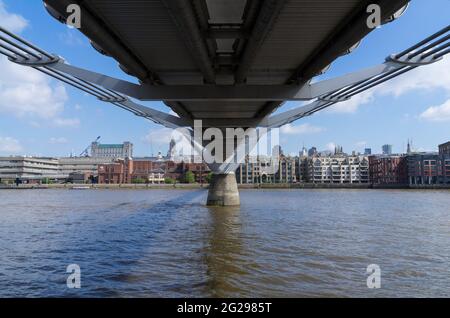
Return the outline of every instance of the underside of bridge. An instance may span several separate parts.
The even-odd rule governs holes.
[[[48,7],[57,16],[67,16],[66,8],[69,4],[78,3],[83,10],[81,30],[99,51],[117,60],[124,71],[138,78],[141,82],[152,85],[249,85],[302,84],[324,71],[336,58],[347,53],[365,36],[372,30],[367,27],[367,5],[377,3],[381,6],[382,19],[386,21],[407,4],[408,0],[191,0],[83,0],[44,0]],[[230,101],[225,99],[213,101],[174,101],[165,103],[180,116],[203,120],[203,126],[242,127],[252,121],[261,120],[280,106],[283,101]]]
[[[324,73],[337,58],[353,51],[364,37],[373,30],[367,22],[370,14],[367,7],[376,4],[380,10],[381,23],[391,22],[403,13],[410,0],[160,0],[44,0],[47,11],[60,22],[66,22],[70,14],[69,6],[75,4],[81,9],[81,32],[90,39],[93,47],[100,53],[116,60],[123,71],[139,80],[138,85],[72,66],[56,55],[50,54],[2,28],[0,31],[12,39],[0,36],[0,53],[9,57],[10,61],[32,67],[114,105],[171,128],[188,127],[193,128],[194,120],[201,120],[203,128],[214,127],[221,129],[240,127],[279,127],[314,113],[422,65],[436,62],[449,52],[449,36],[436,40],[450,31],[449,26],[400,54],[389,56],[383,64],[337,78],[311,84],[313,77]],[[214,163],[209,165],[215,174],[208,198],[208,205],[238,205],[239,197],[234,172],[237,165],[232,164]],[[129,97],[144,100],[162,101],[179,116],[174,116],[134,103]],[[276,115],[271,114],[287,100],[314,100],[311,104]]]
[[[342,0],[338,1],[286,0],[139,0],[128,1],[112,0],[79,1],[68,0],[46,0],[47,7],[56,17],[66,15],[66,7],[72,3],[78,3],[83,10],[81,31],[87,36],[98,51],[117,60],[123,71],[139,79],[142,83],[159,86],[182,85],[265,85],[288,84],[301,85],[307,83],[315,76],[324,72],[335,59],[350,52],[370,30],[367,26],[367,6],[375,0]],[[204,127],[248,127],[250,122],[258,123],[282,105],[283,101],[232,101],[225,99],[212,101],[165,101],[166,105],[182,118],[201,119]],[[239,196],[234,171],[223,171],[215,169],[208,198],[208,205],[239,205]],[[381,0],[376,2],[381,6],[382,20],[387,21],[407,4],[408,0]]]

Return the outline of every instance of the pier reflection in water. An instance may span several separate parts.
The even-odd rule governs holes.
[[[450,262],[450,196],[448,191],[317,190],[242,190],[242,206],[234,208],[211,208],[204,205],[206,192],[197,190],[152,191],[102,191],[27,190],[21,191],[2,190],[0,216],[0,296],[26,296],[165,297],[314,296],[370,297],[391,296],[449,296],[450,284],[448,269]],[[374,290],[366,287],[367,266],[374,263],[380,265],[382,272],[382,289]],[[79,264],[82,272],[82,289],[70,290],[66,286],[68,264]]]

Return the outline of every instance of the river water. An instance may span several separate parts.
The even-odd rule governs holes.
[[[320,190],[241,190],[241,208],[209,208],[205,206],[206,190],[0,190],[0,297],[24,296],[114,297],[404,297],[450,296],[450,191]],[[81,270],[81,289],[69,289],[66,284],[67,276],[66,269],[69,264],[77,264]],[[381,269],[381,289],[367,288],[367,267],[376,263]]]

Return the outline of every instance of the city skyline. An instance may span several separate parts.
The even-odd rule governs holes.
[[[3,71],[0,78],[0,155],[18,154],[48,156],[66,156],[79,153],[98,135],[102,135],[105,142],[132,140],[135,145],[136,156],[143,156],[167,152],[171,131],[136,117],[122,110],[101,102],[45,77],[33,71],[7,62],[5,58],[0,58],[0,65]],[[303,144],[308,147],[315,145],[319,150],[332,150],[338,144],[349,151],[354,150],[363,153],[366,147],[377,151],[385,144],[392,144],[394,153],[406,152],[406,140],[412,138],[417,151],[434,151],[437,144],[444,142],[450,134],[450,87],[449,58],[442,62],[413,71],[408,77],[402,77],[345,102],[293,124],[281,128],[281,142],[286,154],[297,154]],[[18,1],[0,0],[0,23],[7,28],[19,33],[34,42],[62,55],[71,63],[129,80],[134,80],[120,71],[114,60],[100,55],[90,47],[88,40],[77,31],[56,23],[47,14],[39,1]],[[440,0],[437,7],[427,6],[425,1],[416,1],[396,23],[385,25],[365,38],[358,49],[351,54],[338,59],[327,73],[317,78],[328,78],[361,68],[377,64],[388,55],[410,45],[445,25],[447,21],[444,8],[450,9],[449,1]],[[288,102],[277,111],[283,111],[298,106],[297,102]],[[168,110],[161,102],[146,103],[160,110]],[[421,28],[413,33],[409,32],[412,26],[425,20]],[[46,37],[38,36],[45,30]],[[407,31],[408,37],[402,36]]]
[[[405,144],[405,151],[390,151],[386,152],[384,147],[388,146],[395,150],[395,145],[389,144],[384,144],[378,149],[374,148],[367,144],[361,152],[354,149],[346,149],[339,143],[328,145],[329,147],[322,150],[314,145],[303,145],[299,146],[298,151],[287,153],[285,150],[283,145],[279,145],[280,149],[280,154],[290,157],[295,157],[302,156],[303,150],[310,156],[311,151],[321,155],[327,154],[332,155],[337,154],[373,156],[388,155],[400,155],[410,153],[435,153],[439,152],[439,146],[450,143],[446,139],[429,150],[425,150],[414,148],[413,139],[408,139]],[[123,147],[123,145],[130,145],[131,149],[131,154],[130,158],[148,158],[161,156],[167,159],[170,155],[172,146],[175,150],[175,151],[180,150],[174,140],[175,139],[171,139],[167,147],[167,151],[158,151],[154,153],[150,153],[134,155],[135,151],[134,147],[135,145],[133,141],[99,142],[100,136],[95,140],[91,142],[87,148],[80,154],[73,152],[68,155],[59,156],[50,154],[51,155],[19,154],[12,153],[8,154],[0,154],[0,157],[23,157],[50,158],[67,158],[71,157],[75,158],[92,157],[96,157],[92,148],[94,144],[98,147],[103,146],[107,146]]]
[[[282,156],[271,157],[263,156],[250,156],[238,164],[235,176],[238,184],[276,183],[291,184],[302,183],[365,184],[369,186],[376,184],[382,186],[393,184],[400,186],[437,185],[447,186],[450,182],[450,141],[438,145],[439,152],[425,153],[414,152],[408,141],[408,154],[395,154],[391,153],[392,145],[383,145],[382,150],[383,154],[347,154],[341,146],[336,146],[335,151],[318,152],[314,146],[306,152],[305,147],[296,157],[284,156],[281,146],[278,153]],[[155,183],[173,184],[175,179],[183,183],[202,183],[206,178],[210,178],[212,173],[206,162],[192,161],[190,157],[178,158],[172,151],[165,156],[149,157],[133,157],[133,144],[129,142],[118,144],[100,144],[97,139],[91,146],[91,156],[87,150],[84,157],[54,158],[22,157],[0,157],[0,183],[3,187],[13,184],[51,184],[142,184]],[[185,177],[189,170],[194,179]],[[171,147],[175,146],[171,141]]]

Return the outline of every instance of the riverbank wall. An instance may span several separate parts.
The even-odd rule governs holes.
[[[175,184],[177,185],[169,184],[47,184],[43,185],[35,184],[22,184],[17,186],[15,185],[0,185],[0,189],[28,190],[35,189],[52,189],[71,190],[108,189],[108,190],[115,189],[143,190],[148,189],[164,189],[168,190],[173,189],[195,189],[208,188],[208,184],[200,185],[202,184]]]
[[[100,190],[104,189],[111,190],[117,189],[140,190],[163,189],[163,190],[206,189],[210,186],[207,184],[124,184],[89,184],[85,185],[81,184],[50,184],[46,185],[28,184],[22,184],[18,186],[14,185],[0,185],[0,190],[4,189],[9,190],[23,190],[40,189],[83,190],[96,189]],[[280,184],[244,184],[238,185],[239,189],[324,189],[405,189],[428,190],[450,189],[450,185],[389,185],[367,184],[321,184],[305,183],[289,184],[284,183]]]

